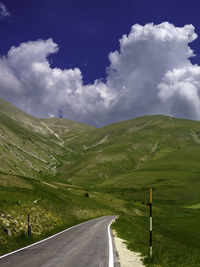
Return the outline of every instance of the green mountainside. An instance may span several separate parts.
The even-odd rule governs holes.
[[[63,119],[37,119],[26,114],[4,100],[0,98],[0,247],[0,253],[4,253],[47,236],[66,227],[98,216],[117,213],[119,217],[113,225],[119,236],[127,240],[128,247],[143,254],[146,266],[200,266],[200,237],[198,233],[200,216],[200,122],[158,115],[142,117],[117,123],[101,128],[96,128],[85,124]],[[153,188],[153,259],[149,259],[149,209],[148,205],[149,197],[149,188]],[[32,233],[31,239],[26,236],[28,211],[31,217]],[[12,237],[6,234],[7,229],[11,229]]]
[[[112,188],[112,190],[124,189],[145,190],[145,188],[153,187],[156,192],[156,198],[162,202],[166,200],[173,202],[180,203],[183,201],[200,201],[199,197],[200,154],[200,122],[173,118],[165,116],[147,116],[106,126],[100,129],[94,129],[87,135],[83,138],[75,139],[73,143],[66,144],[73,150],[77,147],[77,152],[74,158],[66,159],[66,162],[60,169],[61,176],[65,179],[74,184],[106,189]],[[145,196],[140,192],[141,199]],[[179,190],[179,196],[176,195]]]
[[[1,157],[0,171],[6,173],[31,177],[36,177],[41,174],[46,175],[51,174],[55,175],[57,166],[60,164],[59,160],[59,156],[62,156],[67,148],[64,145],[66,139],[71,139],[92,128],[91,126],[85,124],[79,123],[64,119],[38,119],[30,116],[18,109],[1,98],[0,99],[0,159]]]

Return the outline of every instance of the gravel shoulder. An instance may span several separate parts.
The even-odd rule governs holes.
[[[138,253],[128,250],[124,240],[119,238],[114,230],[112,230],[113,234],[114,244],[114,246],[116,250],[118,258],[118,261],[117,266],[124,267],[141,267],[145,266],[142,261],[142,257],[141,257],[140,253]]]

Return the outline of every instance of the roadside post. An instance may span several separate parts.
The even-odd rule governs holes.
[[[149,202],[150,210],[150,258],[152,258],[152,188],[150,188],[150,204]]]
[[[31,232],[30,219],[30,215],[28,210],[28,236],[31,236]]]

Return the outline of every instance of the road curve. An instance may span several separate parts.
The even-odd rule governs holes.
[[[115,217],[116,216],[104,216],[78,225],[67,230],[49,239],[32,246],[24,249],[0,259],[0,266],[3,267],[97,267],[109,267],[109,245],[108,226]]]

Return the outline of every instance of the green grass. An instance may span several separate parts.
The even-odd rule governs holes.
[[[89,197],[85,197],[86,190],[72,187],[58,186],[55,188],[44,184],[40,181],[23,177],[19,178],[24,181],[26,185],[29,184],[31,188],[0,186],[0,225],[1,229],[0,234],[0,254],[4,253],[45,237],[65,228],[83,221],[107,214],[112,214],[114,209],[105,203],[109,201],[109,197],[104,198],[105,202],[102,202],[98,194],[90,193]],[[28,211],[30,214],[30,222],[32,226],[32,239],[25,238],[27,229],[27,219]],[[8,237],[2,230],[10,228],[12,232],[12,237]],[[21,182],[22,187],[23,182]],[[53,185],[57,185],[52,183],[51,183]]]
[[[185,208],[196,209],[200,209],[200,203],[198,203],[196,204],[190,205],[185,207]]]
[[[179,208],[174,208],[171,206],[166,206],[164,210],[161,206],[153,208],[153,258],[149,259],[149,218],[148,209],[139,207],[138,205],[132,205],[143,211],[143,216],[133,215],[123,215],[114,223],[113,227],[117,232],[119,236],[127,241],[128,248],[135,251],[141,252],[144,257],[145,266],[164,266],[168,267],[183,266],[200,266],[200,241],[199,228],[200,212],[188,212]]]
[[[170,118],[165,116],[148,116],[128,121],[122,122],[99,129],[93,130],[90,135],[79,140],[74,140],[72,147],[76,146],[76,157],[66,159],[68,163],[60,168],[61,177],[71,183],[103,194],[109,194],[125,201],[122,206],[118,206],[120,217],[113,226],[121,237],[127,240],[130,249],[141,252],[145,258],[145,264],[151,266],[157,265],[166,266],[200,266],[199,249],[200,240],[199,227],[199,210],[190,210],[182,207],[191,207],[195,204],[200,202],[200,166],[199,161],[200,155],[199,138],[200,122]],[[153,226],[154,232],[154,255],[152,263],[148,257],[149,253],[149,213],[147,205],[150,187],[153,188],[154,206],[154,222]],[[144,214],[140,217],[134,212],[134,208],[139,210]]]
[[[126,240],[130,249],[141,252],[144,257],[144,261],[147,266],[200,266],[200,236],[199,232],[200,212],[200,122],[171,118],[167,116],[147,116],[117,123],[98,129],[87,125],[66,120],[49,119],[43,120],[32,118],[0,100],[0,133],[8,138],[0,139],[0,154],[2,161],[0,167],[0,228],[0,253],[4,253],[40,239],[74,224],[103,215],[112,214],[120,215],[113,226],[120,237]],[[149,260],[149,209],[147,205],[149,196],[149,188],[153,188],[153,259]],[[33,235],[29,240],[25,234],[28,208],[31,215]],[[10,227],[14,235],[10,238],[4,234],[3,229]],[[60,144],[61,140],[46,130],[44,123],[62,139],[64,146]],[[27,121],[33,125],[26,126],[23,121]],[[89,197],[85,197],[85,193],[89,193]],[[51,170],[54,166],[56,173]],[[42,131],[36,132],[41,127]],[[22,150],[28,150],[28,154]]]

